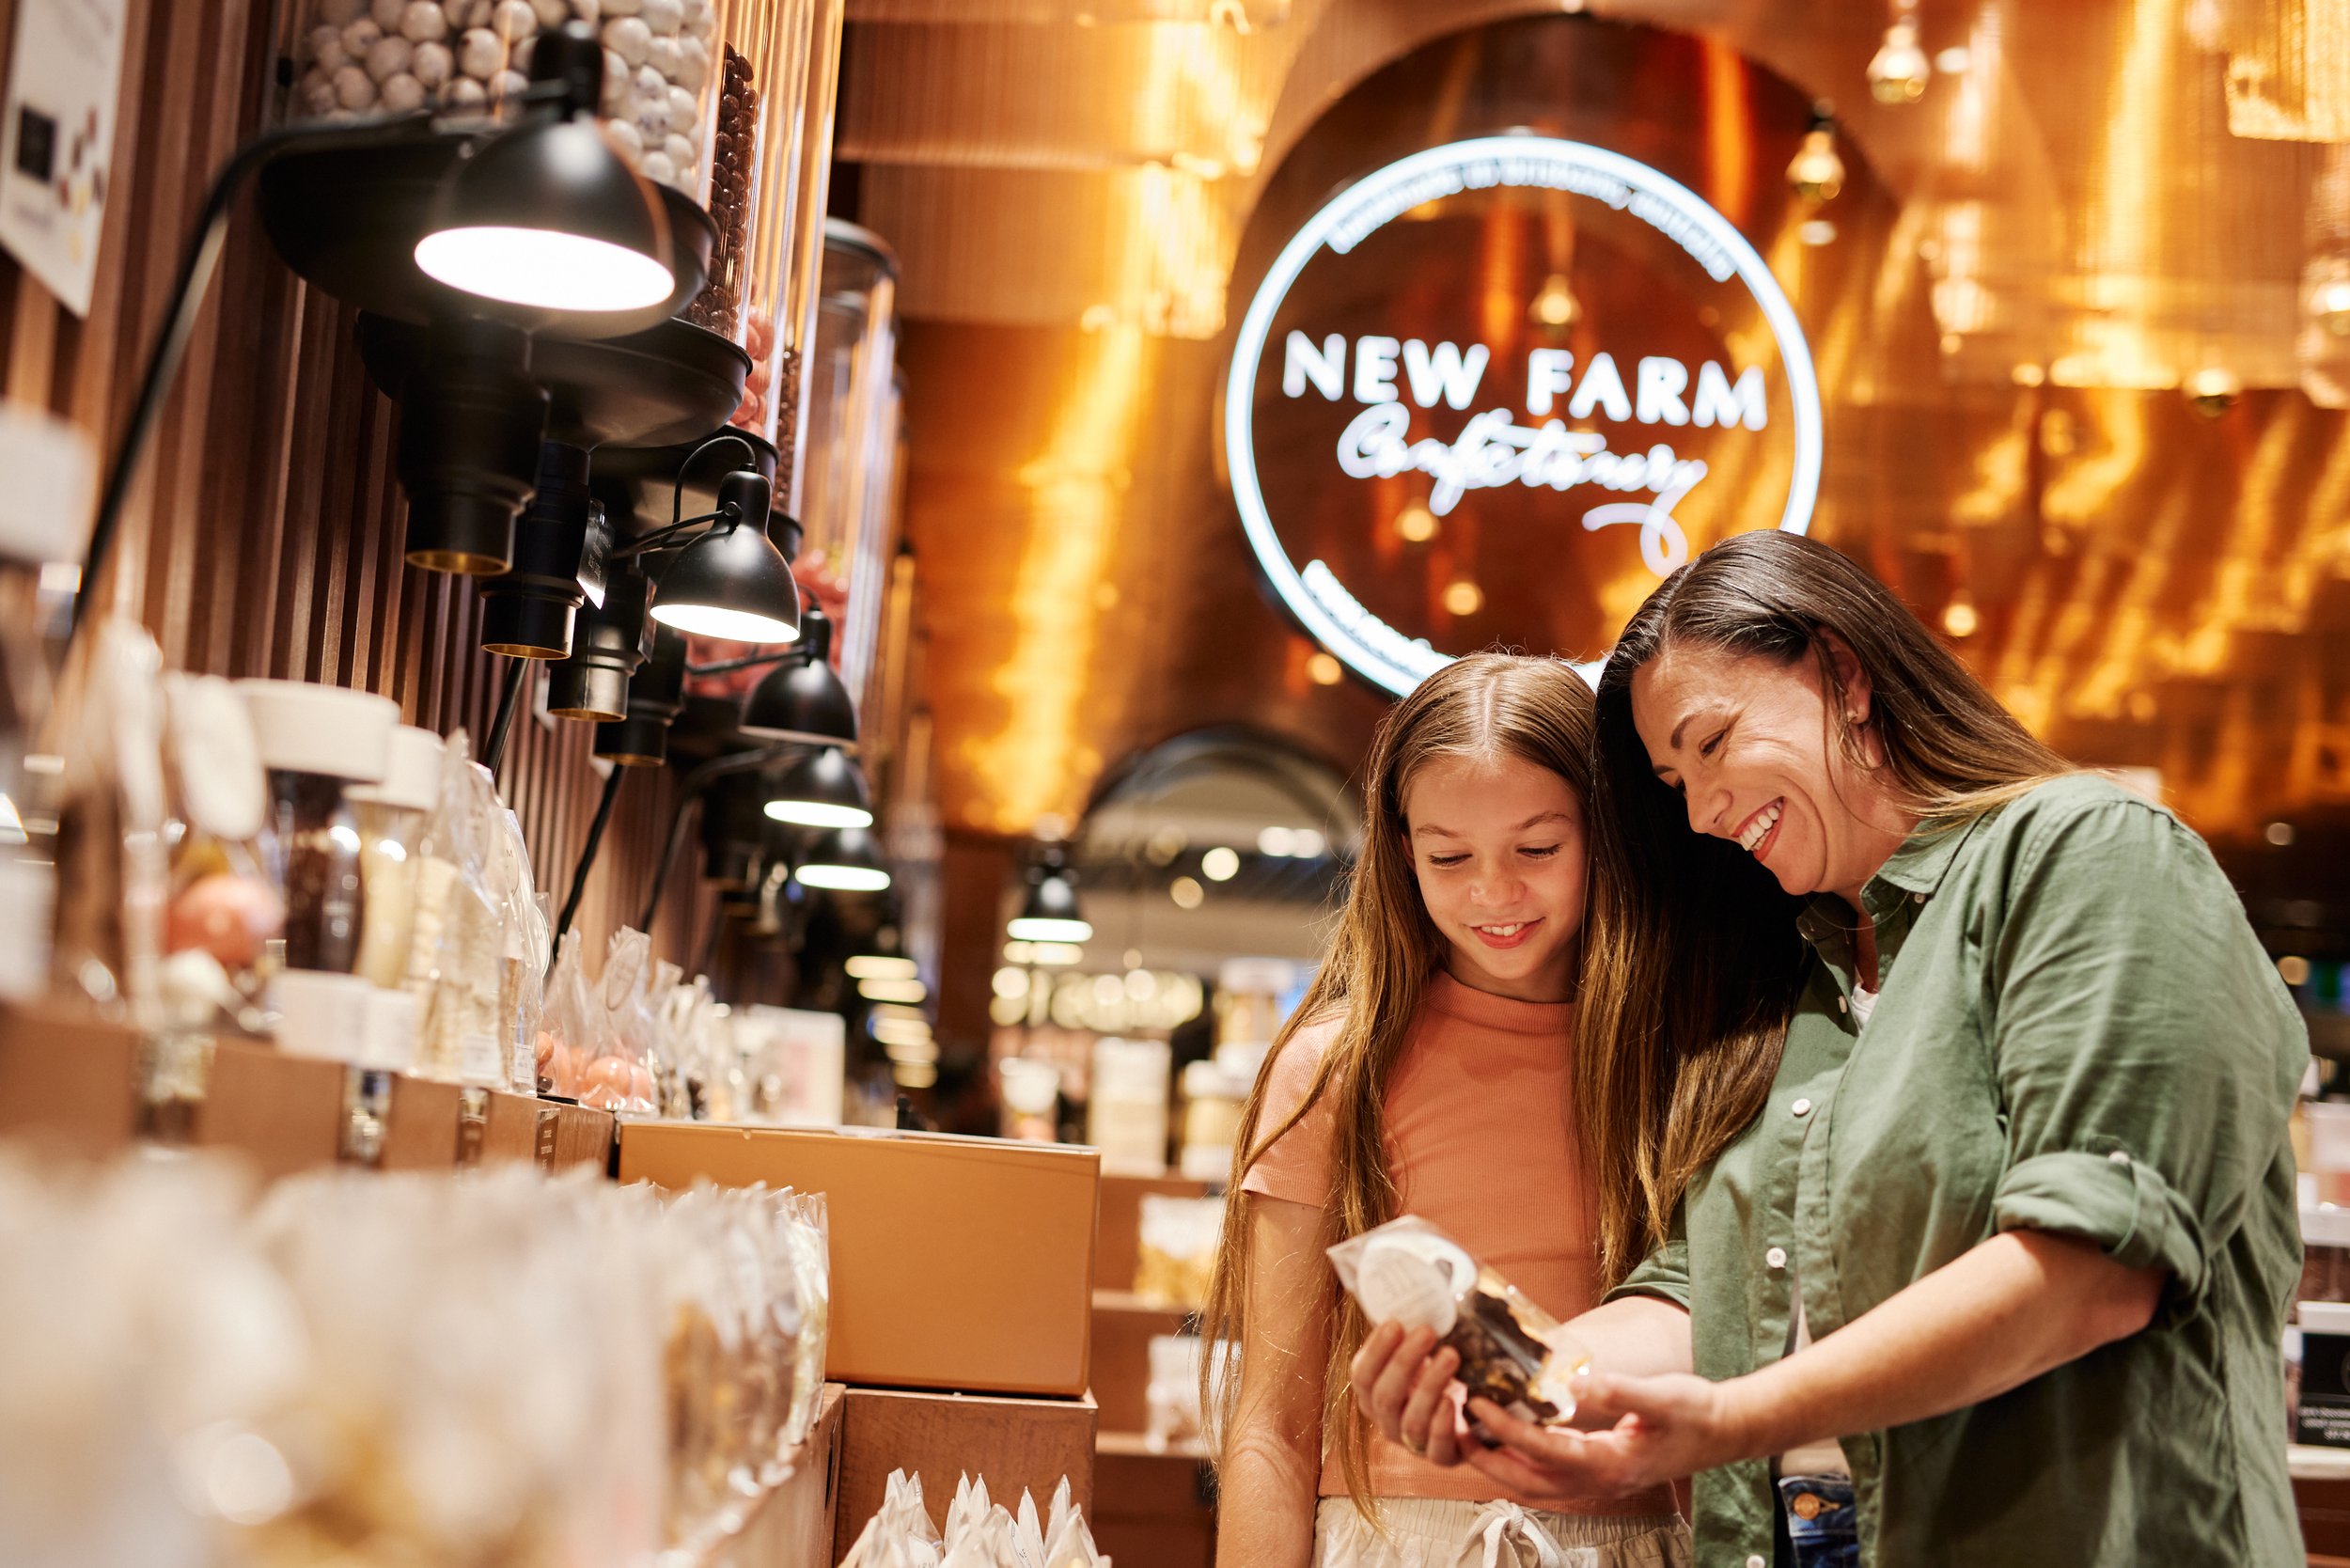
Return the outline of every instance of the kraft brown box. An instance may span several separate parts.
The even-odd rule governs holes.
[[[286,1056],[267,1045],[223,1040],[215,1043],[203,1101],[194,1108],[190,1141],[197,1147],[239,1152],[251,1160],[264,1178],[272,1180],[337,1163],[345,1119],[344,1065],[334,1061]]]
[[[833,1561],[845,1391],[838,1384],[825,1384],[817,1415],[790,1477],[754,1505],[743,1529],[706,1559],[710,1568],[824,1568]]]
[[[387,1171],[446,1171],[458,1164],[460,1110],[463,1090],[457,1085],[395,1074],[378,1168]]]
[[[479,1153],[480,1164],[532,1163],[538,1159],[540,1120],[557,1121],[558,1107],[536,1098],[499,1090],[488,1090]]]
[[[139,1039],[132,1029],[52,1008],[36,1006],[0,1008],[0,1137],[30,1139],[50,1150],[98,1160],[120,1152],[135,1138],[138,1120]]]
[[[1091,1400],[1026,1399],[851,1387],[846,1394],[832,1561],[842,1560],[884,1500],[888,1474],[895,1468],[918,1476],[933,1524],[942,1524],[962,1475],[986,1480],[991,1498],[1016,1512],[1022,1491],[1034,1495],[1041,1514],[1049,1508],[1054,1490],[1065,1476],[1076,1505],[1092,1513],[1094,1443],[1098,1415]]]
[[[1097,1289],[1131,1293],[1137,1283],[1141,1202],[1148,1196],[1197,1199],[1207,1195],[1207,1184],[1196,1180],[1104,1175],[1102,1185],[1096,1271]]]
[[[935,1135],[757,1129],[643,1121],[620,1128],[619,1178],[680,1188],[704,1178],[724,1185],[767,1184],[825,1194],[829,1212],[832,1295],[829,1378],[845,1383],[1069,1397],[1084,1395],[1089,1380],[1091,1283],[1099,1175],[1094,1150]]]
[[[617,1120],[611,1112],[572,1104],[559,1104],[550,1144],[542,1144],[541,1164],[557,1170],[586,1166],[601,1171],[608,1168],[616,1135]],[[546,1129],[541,1130],[542,1138],[547,1137]]]

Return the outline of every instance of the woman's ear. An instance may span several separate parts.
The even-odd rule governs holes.
[[[1852,728],[1865,727],[1872,715],[1872,689],[1869,675],[1847,641],[1832,630],[1822,628],[1817,634],[1823,651],[1841,694],[1844,716]]]

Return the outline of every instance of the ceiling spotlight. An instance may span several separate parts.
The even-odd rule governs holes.
[[[927,999],[928,989],[918,978],[899,980],[861,980],[857,987],[859,995],[869,1001],[907,1006],[917,1006]]]
[[[917,963],[911,958],[891,954],[868,954],[850,957],[844,964],[844,970],[852,979],[884,980],[917,979],[919,972]]]
[[[415,263],[426,274],[453,289],[505,304],[565,313],[630,311],[661,305],[676,287],[667,214],[656,191],[611,149],[591,118],[601,95],[604,51],[591,29],[578,24],[540,37],[532,49],[532,84],[561,83],[566,89],[555,118],[519,128],[487,144],[461,167],[443,193],[432,228],[414,246]]]
[[[1240,862],[1237,853],[1230,847],[1218,846],[1207,851],[1202,857],[1201,871],[1208,880],[1219,883],[1229,881],[1238,873]]]
[[[1889,26],[1880,48],[1870,62],[1866,72],[1872,94],[1880,104],[1898,105],[1915,102],[1924,94],[1932,74],[1932,67],[1919,41],[1919,27],[1916,16],[1904,13],[1897,17]]]
[[[1528,320],[1537,325],[1557,330],[1572,327],[1581,317],[1581,306],[1572,290],[1568,277],[1563,272],[1553,272],[1528,307]]]
[[[626,765],[657,766],[666,760],[669,727],[683,709],[687,650],[683,635],[664,626],[653,630],[650,655],[627,680],[623,718],[597,724],[594,755]]]
[[[1814,203],[1833,200],[1841,191],[1847,170],[1834,145],[1834,119],[1823,110],[1816,112],[1797,151],[1788,166],[1787,177],[1798,198]]]
[[[878,848],[869,829],[853,827],[832,830],[819,839],[793,870],[794,877],[806,887],[834,891],[878,892],[891,886],[891,875],[882,863]]]
[[[869,792],[860,768],[837,747],[825,747],[794,762],[771,789],[763,808],[767,817],[778,822],[817,828],[870,827],[874,819]]]
[[[1057,852],[1032,873],[1029,890],[1018,915],[1008,923],[1007,932],[1011,938],[1035,943],[1080,944],[1092,937],[1093,928],[1081,915],[1073,878],[1065,866],[1058,864]]]
[[[800,637],[793,651],[796,657],[787,658],[759,682],[745,700],[738,728],[745,734],[760,739],[799,740],[813,744],[854,746],[858,737],[854,702],[830,662],[831,621],[812,600],[800,613]]]

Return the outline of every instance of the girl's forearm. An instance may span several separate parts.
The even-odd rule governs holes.
[[[1224,1568],[1308,1568],[1312,1556],[1320,1464],[1275,1435],[1244,1431],[1237,1434],[1220,1472],[1214,1560]]]
[[[2015,1231],[1990,1238],[1796,1355],[1719,1387],[1743,1457],[1763,1457],[1811,1442],[1905,1424],[1982,1402],[2145,1326],[2159,1301],[2162,1271],[2125,1268],[2088,1243],[2041,1232]]]

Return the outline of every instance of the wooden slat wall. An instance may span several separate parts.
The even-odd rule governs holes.
[[[352,337],[352,312],[299,282],[275,258],[248,202],[239,212],[208,307],[144,465],[99,602],[138,618],[157,635],[169,665],[193,671],[330,682],[394,696],[410,722],[446,733],[462,726],[478,738],[490,722],[506,662],[478,651],[477,596],[470,582],[407,567],[400,557],[406,508],[393,475],[395,410],[366,380]],[[122,428],[210,176],[265,118],[275,57],[270,0],[133,0],[97,290],[87,321],[78,320],[9,258],[0,254],[0,394],[73,420],[105,449]],[[584,724],[541,725],[518,720],[499,785],[521,817],[540,885],[562,899],[600,792]],[[625,785],[577,922],[599,950],[607,932],[639,912],[672,806],[672,775],[639,770]],[[659,952],[689,964],[712,913],[688,865],[676,877],[655,936]],[[13,43],[16,0],[0,0],[0,70]]]

